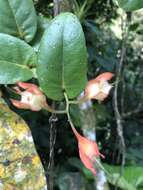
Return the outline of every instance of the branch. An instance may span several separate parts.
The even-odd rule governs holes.
[[[114,110],[115,116],[117,127],[117,132],[120,140],[121,146],[122,155],[121,172],[121,176],[123,173],[123,171],[125,163],[125,153],[126,155],[125,141],[123,135],[123,127],[122,118],[119,108],[118,96],[118,92],[119,84],[122,73],[122,69],[124,60],[126,53],[126,42],[128,34],[128,31],[126,30],[127,26],[127,19],[125,22],[122,18],[123,32],[122,43],[121,52],[120,61],[118,67],[116,69],[116,78],[114,92],[113,100],[114,106]]]
[[[54,148],[56,140],[56,123],[58,119],[56,115],[56,111],[55,113],[52,113],[50,119],[49,117],[50,131],[50,140],[49,151],[50,149],[49,157],[48,172],[48,188],[49,190],[53,190],[54,188],[54,170],[53,172],[54,168]],[[54,16],[56,16],[59,12],[60,7],[59,2],[61,1],[57,0],[53,0],[54,6]],[[52,110],[52,111],[56,109],[53,108],[55,108],[55,104],[53,101]],[[49,106],[47,108],[49,111]]]
[[[142,103],[139,103],[139,104],[136,109],[133,110],[122,114],[122,117],[127,118],[125,117],[129,117],[142,111],[142,107],[143,107]]]
[[[70,0],[53,0],[54,4],[54,16],[56,16],[61,12],[71,12],[71,11],[72,7],[71,9],[72,5],[70,4],[72,4]]]
[[[56,140],[56,123],[58,120],[58,119],[55,113],[52,113],[52,114],[49,119],[50,129],[50,140],[49,151],[50,149],[49,156],[48,171],[48,188],[49,190],[53,190],[54,188],[54,170],[53,172],[54,168],[54,148]],[[54,108],[55,107],[54,102],[52,107]]]
[[[60,12],[60,0],[53,0],[54,6],[54,16],[57,16]]]

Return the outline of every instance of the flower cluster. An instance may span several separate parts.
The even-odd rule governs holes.
[[[12,99],[11,100],[12,104],[18,108],[25,109],[29,109],[33,111],[38,111],[44,108],[49,107],[46,101],[46,97],[43,93],[39,88],[39,87],[34,84],[26,83],[22,82],[18,82],[16,87],[14,88],[16,92],[20,95],[21,95],[21,99],[20,101]],[[94,164],[99,156],[104,157],[99,151],[97,144],[93,141],[86,138],[80,135],[72,125],[72,130],[76,137],[78,142],[79,154],[81,160],[86,168],[87,168],[94,174],[92,175],[96,175],[96,171],[94,165]],[[94,79],[89,81],[85,87],[83,99],[86,101],[91,99],[95,99],[101,101],[102,101],[108,96],[112,86],[108,81],[112,79],[113,75],[113,74],[109,72],[106,72],[101,74]],[[20,88],[24,89],[22,92]]]
[[[30,109],[33,111],[38,111],[45,107],[47,107],[46,98],[46,97],[43,93],[39,88],[39,87],[34,84],[27,83],[23,82],[18,82],[17,84],[18,86],[14,88],[16,92],[20,95],[21,95],[21,99],[20,101],[12,99],[11,100],[12,104],[18,108],[25,109]],[[86,86],[85,88],[84,95],[84,99],[86,100],[90,99],[94,99],[102,101],[107,97],[112,87],[112,85],[107,81],[110,80],[113,76],[113,74],[109,72],[104,72],[106,73],[101,74],[97,77],[94,79],[89,81]],[[20,88],[23,88],[24,90],[25,91],[21,91]]]

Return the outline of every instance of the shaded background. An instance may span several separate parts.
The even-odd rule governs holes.
[[[95,77],[100,73],[108,71],[115,73],[116,77],[119,74],[118,71],[121,61],[123,64],[119,78],[119,82],[115,77],[115,82],[109,97],[102,103],[99,103],[93,100],[93,108],[96,121],[96,135],[100,150],[105,155],[105,159],[101,161],[109,171],[119,172],[122,164],[123,155],[124,153],[121,145],[117,127],[117,119],[115,110],[114,89],[116,82],[118,82],[117,98],[121,121],[123,129],[123,137],[126,147],[125,177],[128,182],[135,185],[138,190],[143,190],[143,110],[143,36],[143,15],[142,10],[130,13],[131,12],[126,13],[110,0],[100,0],[78,1],[73,0],[61,2],[61,10],[69,10],[75,13],[81,21],[85,35],[88,52],[88,78],[90,79]],[[56,138],[54,154],[54,189],[57,190],[84,189],[89,190],[93,190],[94,186],[94,181],[92,175],[84,168],[79,159],[76,139],[74,137],[67,122],[67,117],[60,115],[55,127]],[[50,114],[43,111],[39,112],[21,111],[13,109],[16,111],[23,117],[30,126],[38,152],[40,156],[48,177],[49,151],[50,128],[49,123]],[[36,0],[34,1],[37,12],[39,15],[39,35],[43,33],[44,27],[50,20],[53,13],[53,2],[45,0]],[[82,134],[81,117],[77,106],[76,109],[72,109],[71,112],[75,125]],[[38,48],[38,42],[33,41],[34,47]],[[124,53],[123,60],[121,60],[122,57],[122,53]],[[115,189],[112,185],[109,189]]]

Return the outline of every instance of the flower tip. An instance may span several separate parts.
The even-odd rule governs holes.
[[[21,84],[21,81],[17,81],[16,83],[18,86],[20,82]]]
[[[20,101],[12,99],[10,99],[12,104],[17,108],[22,109],[28,109],[29,107],[29,105],[25,103],[23,103]]]
[[[102,101],[108,96],[110,91],[112,87],[112,85],[107,81],[110,80],[114,75],[115,74],[108,72],[104,72],[106,73],[103,73],[98,76],[94,79],[90,80],[87,84],[86,88],[85,89],[85,97],[87,97],[87,99],[95,99],[101,101]]]
[[[94,79],[97,81],[102,82],[106,81],[111,80],[114,75],[113,73],[109,72],[105,72],[101,74]]]
[[[17,85],[22,88],[25,89],[33,87],[34,84],[22,82],[20,81],[16,83],[18,84]],[[36,85],[35,84],[35,86],[36,86]]]
[[[17,106],[17,105],[19,101],[13,100],[15,99],[10,99],[11,103],[15,106]]]
[[[105,156],[103,154],[99,153],[100,157],[103,159],[105,159]]]
[[[18,86],[25,89],[25,84],[29,84],[24,82],[19,81],[15,84]]]

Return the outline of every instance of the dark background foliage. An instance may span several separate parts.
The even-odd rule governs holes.
[[[143,111],[143,63],[142,65],[143,59],[143,15],[141,11],[132,13],[127,13],[127,21],[125,29],[128,27],[128,34],[124,45],[121,37],[121,32],[124,32],[120,22],[125,12],[123,13],[112,0],[107,0],[87,1],[87,9],[81,10],[82,6],[85,1],[77,1],[71,0],[69,6],[66,0],[62,6],[63,9],[69,9],[77,15],[81,21],[84,30],[88,52],[88,77],[89,79],[93,78],[100,73],[106,71],[115,72],[119,65],[122,45],[126,47],[126,53],[123,62],[122,74],[119,83],[118,98],[119,108],[121,112],[123,127],[124,138],[126,146],[126,166],[132,166],[134,171],[137,166],[142,167],[143,165]],[[78,154],[77,143],[68,125],[66,116],[58,116],[58,120],[56,123],[56,136],[54,160],[55,184],[55,189],[66,190],[67,185],[69,180],[73,178],[72,174],[77,175],[77,184],[79,185],[79,189],[86,185],[86,189],[92,189],[93,178],[89,174],[85,175],[83,172],[83,168],[78,158]],[[114,109],[113,95],[114,87],[109,97],[101,105],[94,100],[93,105],[96,121],[96,125],[97,141],[100,145],[101,151],[106,157],[102,162],[109,165],[111,170],[116,166],[121,166],[121,149],[118,137],[116,121],[114,113]],[[49,161],[49,140],[50,136],[49,127],[49,122],[50,114],[43,111],[37,113],[28,111],[17,111],[28,123],[31,129],[38,152],[45,167],[46,172]],[[38,15],[42,15],[46,19],[51,20],[53,13],[53,2],[45,0],[35,0],[34,2]],[[80,123],[80,119],[78,113],[73,113],[75,118],[77,127],[79,127],[79,132],[82,127]],[[140,189],[143,189],[143,175],[141,179]],[[69,179],[65,177],[68,173]]]

